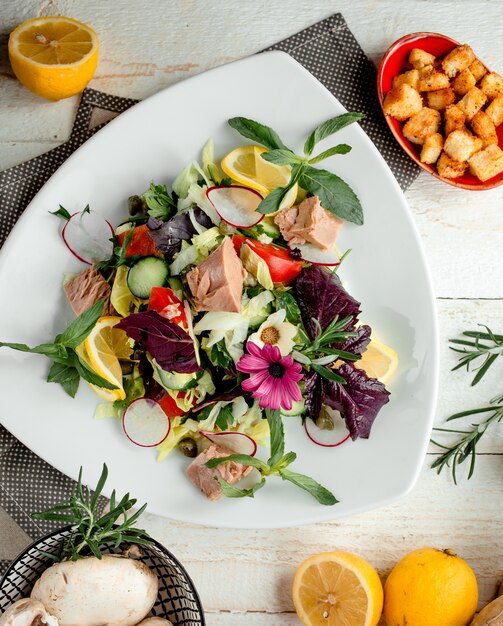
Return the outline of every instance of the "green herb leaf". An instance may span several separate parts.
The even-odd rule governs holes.
[[[222,431],[228,430],[230,426],[234,423],[234,417],[232,411],[232,404],[228,404],[223,406],[220,410],[215,422],[218,427]]]
[[[350,152],[352,148],[346,144],[339,144],[323,152],[309,160],[309,164],[315,164],[320,162],[331,156],[340,154],[344,155]]]
[[[308,137],[304,146],[304,152],[306,156],[310,156],[316,144],[345,127],[353,123],[361,120],[364,116],[362,113],[356,112],[349,112],[335,117],[328,120],[319,125]]]
[[[269,149],[272,150],[280,149],[289,150],[283,143],[277,133],[272,128],[250,119],[242,117],[235,117],[228,120],[228,124],[240,134],[244,137],[263,145]]]
[[[276,149],[260,154],[261,158],[267,161],[277,165],[291,165],[304,163],[305,159],[297,155],[290,150],[280,149]]]
[[[302,170],[299,181],[300,186],[319,198],[322,206],[341,219],[355,223],[360,225],[363,224],[363,211],[359,199],[346,182],[334,174],[326,170],[318,169],[307,166]]]
[[[116,385],[114,385],[88,368],[86,364],[81,361],[76,353],[74,353],[74,359],[71,361],[74,366],[79,374],[81,378],[82,378],[89,383],[98,387],[110,390],[114,390],[118,388]]]
[[[256,209],[258,213],[267,214],[274,213],[278,211],[283,200],[285,196],[289,189],[287,185],[286,187],[278,187],[268,194],[261,202]]]
[[[315,371],[320,375],[327,379],[341,384],[345,384],[346,382],[344,378],[338,374],[333,370],[318,364],[311,363],[311,368]]]
[[[65,392],[73,398],[76,394],[78,390],[80,381],[80,377],[75,367],[66,365],[62,363],[53,363],[48,373],[47,382],[59,383],[64,388]]]
[[[139,196],[148,205],[148,214],[155,218],[166,221],[176,212],[177,206],[169,192],[166,185],[156,184],[152,181],[148,190]]]
[[[67,328],[64,332],[56,337],[56,342],[70,348],[75,348],[82,343],[92,330],[103,313],[104,304],[104,300],[100,299],[94,304],[76,318]]]
[[[268,465],[259,459],[258,458],[243,454],[233,454],[226,457],[213,458],[206,462],[206,466],[209,468],[214,468],[224,463],[229,462],[233,462],[241,464],[247,466],[251,466],[266,474],[270,473]]]
[[[64,220],[64,221],[68,221],[71,217],[71,214],[61,205],[59,205],[59,209],[53,212],[52,211],[48,212],[58,217]]]
[[[279,410],[274,411],[266,408],[266,415],[269,426],[270,434],[270,457],[267,464],[271,467],[274,467],[278,461],[284,454],[284,428],[282,419]]]
[[[25,344],[19,343],[0,342],[0,347],[7,347],[18,351],[39,354],[46,356],[53,359],[65,359],[67,355],[66,347],[57,343],[47,343],[38,345],[32,348]]]
[[[291,451],[287,453],[277,461],[272,469],[275,473],[279,473],[283,469],[290,465],[296,460],[297,456],[296,452]]]
[[[232,485],[221,478],[217,476],[215,479],[219,484],[221,488],[223,493],[225,497],[234,498],[249,497],[253,498],[255,493],[264,486],[266,481],[264,477],[258,483],[254,484],[251,488],[247,489],[241,489]]]
[[[276,310],[285,310],[285,316],[287,321],[295,325],[300,324],[301,322],[301,316],[299,307],[295,298],[289,291],[274,291]]]
[[[294,484],[307,492],[311,495],[319,502],[324,505],[335,505],[338,501],[332,493],[312,478],[283,468],[279,473],[282,478]]]

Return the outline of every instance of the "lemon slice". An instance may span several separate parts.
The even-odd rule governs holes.
[[[83,90],[92,77],[96,69],[98,59],[99,41],[95,32],[88,26],[71,18],[60,16],[51,16],[30,19],[17,27],[10,35],[8,47],[12,69],[21,83],[37,95],[53,100],[69,97]]]
[[[264,197],[278,187],[287,185],[291,177],[291,169],[287,166],[279,166],[260,158],[262,153],[267,152],[267,148],[251,145],[238,147],[225,156],[221,162],[221,166],[226,175],[235,181],[258,192]],[[280,205],[281,209],[291,207],[296,199],[299,185],[295,184],[288,192]]]
[[[361,359],[353,363],[356,368],[364,370],[369,377],[374,378],[385,384],[391,380],[397,369],[399,361],[397,353],[391,348],[383,344],[376,340],[371,340],[366,350],[363,354]]]
[[[293,599],[297,615],[305,626],[339,626],[343,624],[354,626],[376,626],[380,620],[383,604],[383,589],[378,574],[369,563],[357,556],[346,552],[325,552],[313,556],[305,560],[298,568],[293,582]]]
[[[95,392],[102,398],[112,400],[126,398],[122,383],[122,370],[118,359],[128,359],[132,352],[131,341],[124,331],[113,327],[122,319],[117,316],[106,316],[100,318],[91,332],[85,340],[83,346],[85,353],[81,350],[79,356],[83,355],[95,372],[118,388],[113,390],[108,390],[91,385]]]

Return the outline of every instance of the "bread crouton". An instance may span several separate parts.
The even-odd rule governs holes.
[[[403,134],[410,142],[417,144],[422,145],[426,137],[437,132],[439,128],[441,120],[441,116],[439,112],[426,106],[417,113],[411,116],[409,120],[405,124],[402,129]]]
[[[400,121],[405,120],[422,109],[423,105],[422,99],[419,93],[412,87],[408,84],[403,84],[390,90],[386,96],[383,105],[383,109],[386,114],[390,115]]]
[[[473,87],[477,84],[475,78],[468,68],[466,68],[460,72],[456,76],[453,81],[452,86],[456,94],[463,96]]]
[[[453,49],[442,61],[442,67],[447,76],[451,78],[466,68],[470,66],[475,59],[475,55],[470,45],[464,44]]]
[[[498,144],[498,139],[495,126],[492,120],[487,113],[483,111],[479,111],[471,120],[471,126],[475,134],[482,139],[484,147],[491,144]]]
[[[486,74],[487,70],[481,61],[477,59],[475,59],[475,60],[468,68],[474,77],[477,83],[485,74]]]
[[[449,88],[450,84],[449,79],[447,75],[439,71],[433,69],[420,77],[418,87],[420,91],[434,91],[442,89]]]
[[[480,86],[481,89],[487,97],[491,100],[495,98],[499,95],[503,94],[503,77],[495,72],[492,72],[485,74],[481,81]]]
[[[486,109],[486,113],[491,119],[496,128],[503,123],[503,95],[499,95],[490,103]]]
[[[419,73],[417,69],[413,69],[405,72],[393,78],[393,85],[392,83],[393,88],[400,86],[402,84],[408,84],[415,89],[419,88],[418,87],[419,77]]]
[[[429,164],[434,164],[438,159],[442,151],[444,143],[444,139],[440,133],[435,133],[425,138],[421,152],[420,157],[421,162]]]
[[[474,136],[466,130],[455,130],[447,136],[444,145],[444,150],[447,155],[453,159],[460,162],[467,161],[472,154],[482,149],[483,143],[481,139]]]
[[[487,96],[477,87],[472,87],[467,93],[457,104],[457,105],[465,115],[466,118],[469,122],[477,112],[483,107],[487,100]]]
[[[441,177],[448,178],[457,178],[463,175],[468,165],[466,162],[459,162],[451,158],[443,151],[440,157],[437,162],[437,169],[438,173]]]
[[[466,119],[464,114],[461,110],[457,105],[450,105],[446,107],[444,114],[445,126],[444,130],[446,136],[453,132],[455,130],[460,130],[464,129]]]
[[[428,107],[439,111],[443,110],[448,106],[455,102],[456,98],[454,91],[450,88],[427,92],[426,95]]]
[[[469,160],[470,172],[479,179],[484,182],[503,172],[503,152],[497,145],[491,144],[483,150],[476,153]]]
[[[409,63],[416,69],[420,69],[428,65],[432,65],[435,60],[435,56],[419,48],[415,48],[410,51],[409,57]]]

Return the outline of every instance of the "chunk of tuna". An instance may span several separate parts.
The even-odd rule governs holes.
[[[214,501],[220,499],[223,495],[222,490],[216,478],[220,478],[231,484],[237,483],[240,479],[249,474],[252,468],[232,461],[221,464],[214,468],[209,468],[205,465],[210,459],[226,457],[234,453],[226,448],[212,444],[195,458],[186,470],[186,474],[196,487],[209,499]]]
[[[95,267],[91,266],[66,283],[64,286],[64,290],[74,313],[78,316],[101,299],[105,301],[104,306],[103,315],[116,315],[117,313],[110,303],[111,287]]]

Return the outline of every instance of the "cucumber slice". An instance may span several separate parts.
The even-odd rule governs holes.
[[[305,410],[305,405],[304,400],[297,402],[292,400],[292,408],[289,410],[281,409],[281,414],[288,417],[299,416],[303,414]]]
[[[164,388],[174,390],[186,390],[196,386],[197,381],[201,374],[200,372],[188,374],[173,372],[168,372],[156,366],[154,372],[154,377]]]
[[[265,234],[274,239],[278,238],[280,236],[280,232],[279,228],[274,221],[274,217],[265,216],[265,217],[260,224]]]
[[[180,278],[172,276],[168,278],[168,283],[171,289],[175,291],[183,291],[183,284]]]
[[[154,256],[149,256],[140,259],[129,269],[127,277],[127,284],[129,289],[134,296],[144,299],[149,298],[152,287],[162,287],[169,275],[169,270],[167,265],[164,260]]]

